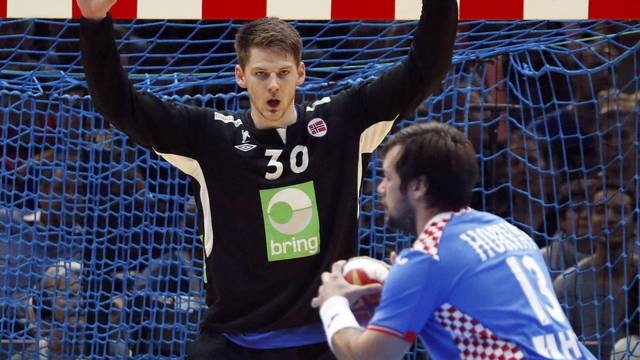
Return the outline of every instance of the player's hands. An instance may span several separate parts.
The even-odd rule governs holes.
[[[111,8],[118,0],[76,0],[81,12],[83,17],[94,20],[100,20],[106,17],[107,13]]]
[[[352,304],[358,299],[363,296],[379,293],[382,291],[382,284],[370,284],[362,286],[350,284],[343,278],[343,268],[346,263],[345,259],[334,263],[331,272],[324,272],[321,276],[322,283],[318,290],[318,295],[312,299],[311,306],[314,308],[318,308],[328,299],[333,296],[343,296],[347,298],[350,304]]]

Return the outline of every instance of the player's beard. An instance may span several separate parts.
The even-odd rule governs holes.
[[[416,236],[416,215],[415,211],[409,204],[405,202],[401,208],[396,214],[392,214],[387,211],[387,215],[386,219],[387,225],[391,229]]]

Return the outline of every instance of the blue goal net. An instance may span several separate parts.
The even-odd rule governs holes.
[[[186,344],[196,336],[204,313],[203,254],[196,227],[196,208],[187,177],[107,124],[90,103],[78,51],[78,21],[72,20],[5,19],[0,21],[0,155],[0,359],[44,359],[165,358],[184,357]],[[640,23],[619,21],[473,21],[460,23],[452,69],[437,92],[397,126],[403,127],[418,121],[445,121],[466,132],[476,148],[482,173],[471,206],[498,214],[531,235],[548,259],[556,293],[579,338],[600,358],[640,354],[638,336],[639,132],[638,121]],[[229,111],[249,107],[247,94],[235,85],[233,37],[241,21],[117,21],[115,30],[122,61],[136,87],[168,101]],[[307,80],[299,90],[299,101],[319,99],[379,75],[403,59],[408,50],[415,22],[292,21],[304,38]],[[381,175],[381,161],[374,153],[362,184],[359,238],[360,253],[383,259],[392,251],[408,246],[413,239],[385,230],[383,212],[374,192]],[[426,359],[425,350],[417,343],[407,358]]]

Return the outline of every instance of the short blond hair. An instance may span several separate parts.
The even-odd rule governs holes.
[[[264,49],[292,56],[297,66],[302,60],[302,52],[303,46],[301,37],[298,31],[290,24],[276,17],[266,17],[251,22],[243,26],[236,35],[235,40],[235,47],[239,65],[244,69],[249,59],[251,49],[254,48]]]

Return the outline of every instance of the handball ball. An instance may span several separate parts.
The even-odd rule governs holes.
[[[355,285],[364,285],[376,283],[383,284],[389,274],[390,266],[384,262],[373,258],[363,256],[349,259],[343,269],[343,275],[346,281]],[[360,325],[364,326],[368,323],[380,301],[380,294],[374,294],[361,297],[355,302],[351,306],[353,312]]]

